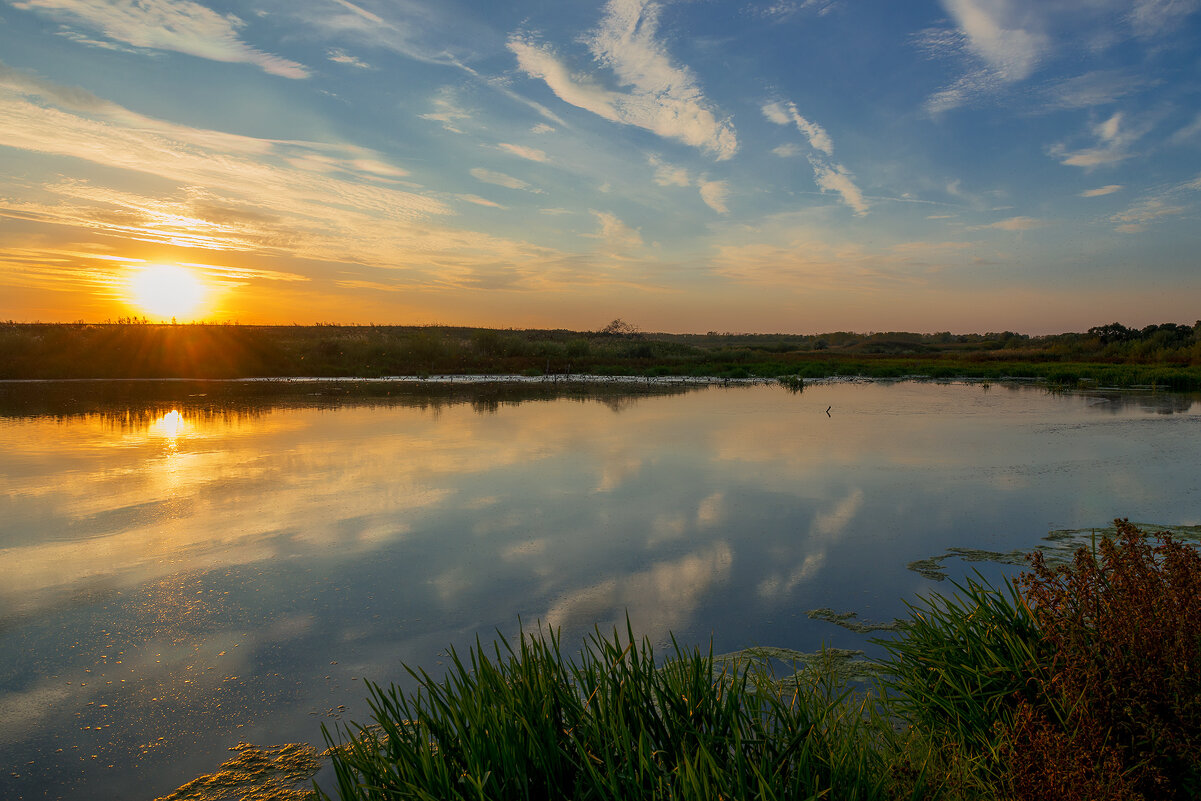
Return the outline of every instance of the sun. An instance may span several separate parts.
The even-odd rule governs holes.
[[[195,315],[204,305],[210,293],[209,289],[194,272],[176,265],[149,265],[140,269],[130,277],[129,282],[132,303],[146,313],[158,317],[184,318]]]

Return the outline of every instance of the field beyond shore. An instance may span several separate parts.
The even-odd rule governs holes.
[[[722,333],[680,334],[642,332],[618,320],[598,331],[492,329],[443,326],[269,326],[222,324],[155,324],[136,322],[97,324],[0,323],[0,379],[68,379],[316,377],[374,378],[390,376],[468,375],[598,375],[827,378],[836,376],[961,378],[987,380],[1014,378],[1041,379],[1056,384],[1096,383],[1103,386],[1201,389],[1201,321],[1191,326],[1169,323],[1133,330],[1115,322],[1078,333],[1031,336],[1010,332],[975,334],[885,332],[881,333],[835,332],[811,335]]]

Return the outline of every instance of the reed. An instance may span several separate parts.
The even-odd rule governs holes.
[[[1018,705],[1033,692],[1035,677],[1043,677],[1048,655],[1033,615],[1013,583],[994,586],[978,576],[956,586],[955,595],[934,594],[908,605],[911,617],[901,623],[897,638],[881,641],[890,656],[883,665],[885,693],[894,714],[965,765],[987,785],[999,783],[1006,773],[1006,741],[1002,733],[1010,730]]]
[[[373,724],[336,731],[346,744],[333,748],[338,795],[343,799],[815,799],[886,799],[927,797],[925,771],[894,763],[896,734],[870,696],[857,695],[831,678],[798,684],[779,681],[765,662],[751,660],[717,670],[711,650],[687,649],[674,642],[672,658],[660,665],[648,640],[637,641],[628,623],[625,633],[594,634],[578,658],[566,659],[554,632],[523,633],[515,648],[502,640],[488,649],[478,642],[465,658],[452,651],[448,675],[437,681],[422,670],[408,670],[419,687],[414,693],[370,684]]]

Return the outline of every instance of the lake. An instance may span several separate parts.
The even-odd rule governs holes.
[[[1201,406],[1196,395],[1098,391],[1054,392],[1034,384],[819,382],[795,394],[775,385],[701,386],[461,385],[313,382],[8,382],[0,391],[0,799],[153,799],[218,766],[236,743],[321,742],[320,724],[367,719],[364,680],[402,680],[402,661],[438,673],[447,651],[542,624],[562,627],[564,643],[575,643],[595,625],[631,624],[655,643],[709,644],[719,653],[759,645],[814,650],[823,644],[879,652],[866,636],[806,615],[819,607],[887,622],[918,594],[952,589],[908,565],[959,548],[1027,552],[1055,530],[1105,527],[1117,516],[1158,526],[1201,524]],[[950,577],[1010,575],[1021,568],[951,557],[937,566]]]

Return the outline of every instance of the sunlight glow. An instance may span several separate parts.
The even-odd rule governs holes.
[[[176,447],[178,438],[189,430],[188,424],[178,410],[173,410],[151,424],[149,430],[151,434],[162,437],[167,440],[169,447],[173,449]]]
[[[209,296],[210,290],[193,271],[176,265],[162,265],[154,264],[140,269],[130,277],[129,282],[132,303],[146,313],[161,317],[178,318],[195,315],[201,310]]]

